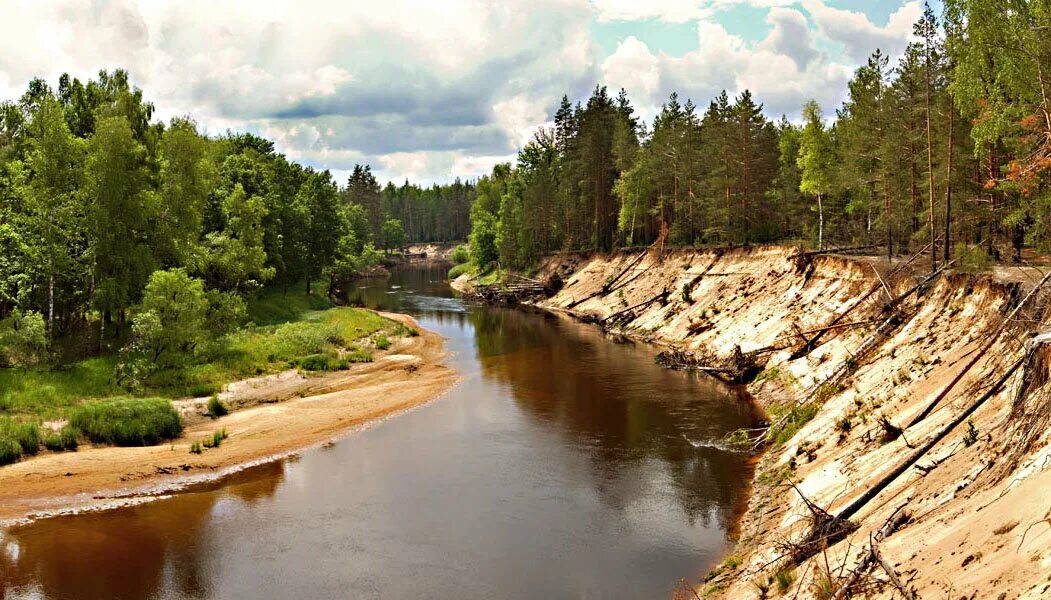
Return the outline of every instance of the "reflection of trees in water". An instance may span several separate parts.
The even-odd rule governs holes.
[[[444,280],[448,270],[441,267],[432,267],[420,268],[394,268],[389,279],[364,279],[354,282],[344,293],[344,300],[348,305],[360,306],[389,311],[404,311],[410,308],[415,308],[412,296],[420,294],[436,297],[451,297],[451,292]]]
[[[212,558],[202,547],[215,503],[226,496],[248,503],[255,503],[274,494],[284,480],[284,463],[276,462],[250,469],[218,482],[203,485],[169,499],[112,511],[48,519],[8,532],[0,541],[0,598],[17,589],[39,588],[47,598],[150,598],[161,592],[184,597],[207,597],[208,576],[219,566],[208,561]]]
[[[715,515],[725,529],[736,515],[749,472],[745,457],[712,448],[696,448],[688,441],[712,441],[739,427],[750,426],[756,418],[750,406],[722,387],[700,376],[671,371],[656,366],[647,351],[609,342],[597,329],[548,315],[534,315],[512,310],[480,309],[470,312],[484,376],[511,387],[517,404],[537,421],[566,435],[574,445],[585,446],[593,466],[594,486],[609,504],[618,508],[649,491],[654,482],[623,467],[646,460],[660,460],[674,482],[676,494],[687,515],[706,523]]]

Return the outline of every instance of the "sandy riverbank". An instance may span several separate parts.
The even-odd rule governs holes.
[[[214,421],[196,415],[201,399],[176,402],[186,416],[186,428],[180,438],[159,446],[130,448],[84,447],[75,452],[45,453],[0,469],[0,524],[72,510],[85,510],[134,501],[204,479],[212,478],[327,442],[351,428],[419,405],[439,396],[455,383],[458,374],[443,363],[444,353],[442,336],[421,329],[410,316],[380,313],[419,329],[420,336],[399,338],[386,353],[377,354],[375,362],[352,365],[350,370],[306,378],[292,371],[232,384],[222,399],[237,411]],[[230,437],[218,448],[205,450],[202,454],[190,454],[189,445],[225,428]]]

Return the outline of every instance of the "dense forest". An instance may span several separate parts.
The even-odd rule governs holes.
[[[1024,245],[1046,249],[1051,242],[1051,195],[1048,184],[1051,159],[1051,7],[1047,2],[968,0],[948,0],[940,19],[928,5],[914,28],[915,39],[894,65],[879,48],[852,76],[846,101],[828,118],[813,100],[802,107],[800,123],[766,118],[761,102],[746,90],[732,98],[724,92],[703,108],[672,94],[650,125],[639,121],[623,89],[615,98],[599,86],[585,103],[573,104],[564,96],[552,128],[541,130],[519,154],[516,165],[500,165],[477,183],[477,196],[471,210],[471,257],[475,268],[524,267],[546,252],[568,249],[599,249],[650,244],[696,245],[749,244],[788,240],[815,246],[869,245],[891,256],[928,247],[933,264],[960,256],[979,264],[991,259],[1020,260]]]
[[[246,298],[266,285],[287,289],[294,285],[348,278],[378,262],[382,250],[394,249],[410,241],[442,241],[466,238],[473,186],[459,182],[424,189],[408,184],[381,188],[368,166],[357,166],[342,189],[328,173],[293,163],[275,151],[273,142],[248,133],[232,133],[212,138],[201,135],[191,118],[176,118],[166,125],[152,120],[154,108],[121,69],[85,83],[63,75],[55,88],[36,78],[17,101],[0,104],[0,365],[31,361],[56,339],[95,323],[100,341],[121,336],[130,309],[140,303],[153,273],[179,271],[183,285],[199,285],[206,297],[213,331],[226,330],[242,316]]]
[[[477,181],[422,187],[408,183],[380,185],[368,166],[356,166],[343,187],[330,174],[288,161],[269,140],[245,132],[205,137],[189,116],[156,123],[153,108],[123,71],[103,72],[87,83],[64,75],[54,87],[36,78],[18,100],[0,104],[0,365],[24,361],[63,336],[92,326],[99,342],[125,334],[155,272],[177,273],[179,285],[201,286],[213,331],[228,328],[242,317],[245,300],[265,285],[282,289],[349,278],[407,242],[469,240],[473,267],[523,268],[547,252],[647,245],[720,245],[790,241],[814,246],[869,245],[891,256],[928,247],[932,264],[964,256],[971,262],[1020,260],[1024,245],[1045,249],[1051,242],[1051,99],[1051,10],[1045,2],[949,0],[940,18],[928,7],[914,28],[915,38],[894,65],[879,48],[854,72],[844,104],[826,117],[815,101],[803,105],[800,122],[765,117],[762,103],[746,90],[732,98],[724,92],[703,108],[673,93],[650,124],[640,121],[625,91],[613,96],[599,85],[583,104],[563,98],[552,127],[540,130],[512,164],[502,164]]]

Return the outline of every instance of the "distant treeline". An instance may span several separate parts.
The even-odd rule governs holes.
[[[119,69],[85,83],[63,74],[56,88],[35,78],[20,99],[0,104],[0,365],[18,361],[19,347],[50,341],[91,321],[106,333],[118,334],[130,309],[142,300],[145,287],[154,272],[178,270],[192,280],[201,282],[214,310],[241,306],[246,295],[266,284],[284,286],[349,276],[378,262],[380,249],[394,249],[409,241],[445,241],[466,238],[474,186],[460,182],[424,189],[408,184],[381,189],[368,167],[357,166],[342,190],[329,173],[298,165],[275,151],[273,142],[248,133],[202,136],[191,118],[177,118],[166,124],[153,121],[154,107]]]
[[[520,152],[516,165],[500,165],[477,183],[477,197],[471,211],[471,253],[476,266],[524,267],[546,252],[563,249],[600,249],[662,242],[676,245],[743,244],[790,240],[813,244],[879,244],[888,255],[918,249],[931,242],[931,261],[944,261],[961,252],[973,259],[1018,259],[1025,243],[1045,248],[1051,240],[1051,196],[1048,183],[1051,161],[1051,14],[1045,1],[948,0],[940,20],[928,6],[914,28],[916,39],[894,66],[879,49],[853,74],[848,97],[829,124],[813,100],[803,107],[801,124],[766,119],[760,103],[747,90],[732,99],[724,92],[703,109],[672,94],[650,126],[639,121],[623,89],[615,98],[598,86],[586,103],[573,105],[564,97],[551,129],[543,130]]]

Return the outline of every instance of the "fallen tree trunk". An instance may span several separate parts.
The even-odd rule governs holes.
[[[607,295],[615,289],[615,285],[618,280],[631,269],[635,267],[647,254],[646,250],[638,254],[634,259],[615,276],[604,283],[599,290],[579,300],[575,300],[565,307],[568,309],[572,309],[579,305],[593,298]]]
[[[802,258],[807,258],[815,256],[830,254],[850,252],[882,247],[882,244],[871,244],[867,245],[847,247],[842,247],[830,248],[813,251],[801,252],[795,256]]]
[[[908,470],[940,441],[968,418],[990,398],[994,396],[1026,359],[1026,355],[1014,362],[999,379],[997,379],[989,390],[983,394],[901,463],[838,513],[837,518],[849,519],[887,487],[891,483]]]
[[[823,335],[858,307],[868,301],[870,297],[881,288],[875,284],[871,289],[835,317],[832,321],[828,323],[811,338],[807,340],[790,355],[790,360],[795,360],[809,353],[816,345]],[[942,270],[939,270],[896,298],[890,299],[883,310],[891,309],[933,279]],[[930,242],[917,253],[898,265],[888,273],[888,277],[893,276],[903,270],[930,247]],[[950,263],[946,263],[943,268],[948,267]],[[883,283],[882,276],[879,282]],[[884,282],[883,287],[887,288]]]
[[[1051,277],[1050,270],[1036,285],[998,325],[993,331],[986,335],[986,341],[966,364],[926,407],[909,422],[906,428],[916,425],[929,415],[934,409],[951,391],[963,378],[970,370],[976,364],[983,358],[996,342],[1001,333],[1022,308],[1041,288]]]

